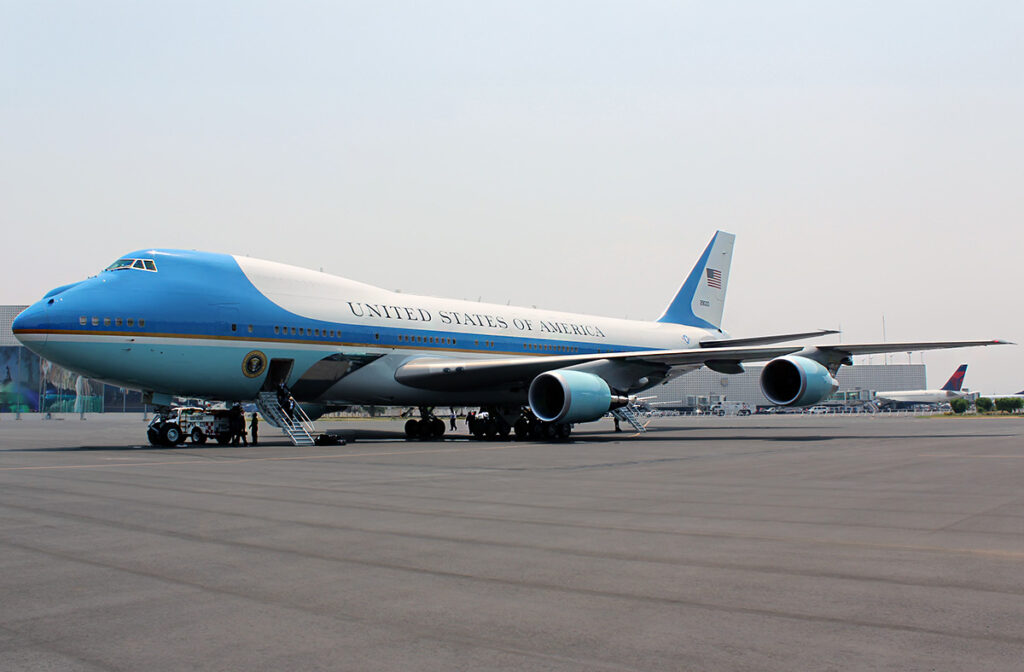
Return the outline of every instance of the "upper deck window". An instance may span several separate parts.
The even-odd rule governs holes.
[[[157,270],[154,259],[139,259],[123,258],[116,261],[103,271],[113,271],[127,269],[132,269],[145,271],[156,272]]]

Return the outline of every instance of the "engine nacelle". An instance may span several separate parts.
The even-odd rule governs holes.
[[[613,394],[606,381],[597,375],[579,371],[557,370],[540,374],[531,383],[528,394],[529,405],[535,416],[543,421],[558,423],[588,422],[600,419],[610,408],[622,405],[629,401]]]
[[[813,404],[825,398],[837,390],[839,385],[826,368],[817,362],[805,357],[790,355],[771,360],[764,368],[760,377],[761,391],[772,404],[788,406],[800,406]]]

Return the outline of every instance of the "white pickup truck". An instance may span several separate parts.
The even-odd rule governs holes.
[[[720,416],[730,415],[743,416],[748,416],[752,414],[750,406],[745,402],[739,402],[723,401],[711,407],[710,414]]]

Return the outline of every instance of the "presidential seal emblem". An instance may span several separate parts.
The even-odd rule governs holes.
[[[266,368],[267,360],[265,354],[260,351],[251,351],[243,358],[242,369],[244,374],[250,378],[255,378],[262,374]]]

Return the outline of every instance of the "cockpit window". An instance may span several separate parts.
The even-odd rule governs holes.
[[[134,260],[132,259],[119,259],[105,269],[105,271],[111,271],[126,268],[130,268]]]
[[[154,260],[150,259],[139,259],[123,258],[116,261],[105,269],[105,271],[113,271],[125,269],[133,269],[154,272],[158,271],[157,270]]]

